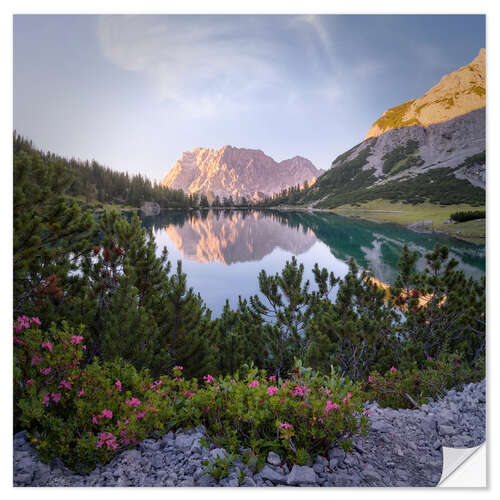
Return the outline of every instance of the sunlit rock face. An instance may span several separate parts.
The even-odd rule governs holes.
[[[393,108],[388,109],[371,127],[366,138],[377,137],[392,129],[409,126],[418,125],[425,127],[433,124],[442,123],[486,106],[486,70],[485,66],[486,58],[485,49],[481,49],[475,59],[469,64],[460,68],[453,72],[442,77],[439,83],[434,86],[421,97],[407,102]]]
[[[174,166],[162,182],[164,186],[176,189],[181,189],[189,193],[205,193],[211,198],[219,196],[221,200],[230,196],[235,200],[245,197],[249,199],[259,199],[280,191],[291,186],[301,185],[306,181],[312,184],[323,171],[317,168],[308,160],[299,156],[283,161],[279,163],[259,150],[236,148],[229,146],[225,146],[220,149],[199,148],[183,153]]]
[[[205,219],[197,218],[182,226],[169,225],[164,229],[172,241],[180,251],[183,257],[200,262],[221,262],[227,265],[239,262],[258,261],[278,248],[288,251],[296,255],[302,254],[311,248],[317,240],[313,231],[309,229],[290,227],[283,224],[277,219],[257,212],[241,212],[232,212],[230,216],[210,217]]]

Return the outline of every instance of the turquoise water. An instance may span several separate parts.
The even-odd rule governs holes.
[[[280,272],[286,261],[295,256],[305,267],[305,278],[313,282],[312,271],[315,262],[342,277],[348,270],[348,261],[352,256],[361,268],[370,270],[376,278],[386,283],[392,283],[398,273],[397,264],[402,247],[406,244],[421,255],[416,266],[422,270],[425,266],[424,255],[437,243],[449,246],[451,255],[459,261],[459,266],[467,275],[479,279],[485,272],[485,247],[466,242],[440,234],[417,233],[397,225],[377,223],[344,217],[329,213],[260,211],[218,211],[199,212],[187,211],[170,211],[157,216],[143,217],[143,224],[152,228],[158,247],[159,254],[166,245],[172,263],[181,260],[188,277],[188,284],[201,294],[207,305],[216,316],[220,313],[227,298],[234,307],[238,301],[238,296],[247,297],[258,293],[258,274],[262,268],[269,273]]]

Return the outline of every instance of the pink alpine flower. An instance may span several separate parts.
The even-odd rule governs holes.
[[[257,380],[253,380],[248,386],[250,388],[258,387],[259,386],[259,382]]]
[[[38,317],[32,317],[30,321],[33,323],[38,324],[36,325],[41,325],[41,321],[40,320]]]
[[[214,377],[209,374],[203,377],[203,378],[205,381],[205,383],[210,384],[213,380],[214,382]]]
[[[85,393],[84,389],[81,389],[78,394],[78,397],[80,397]]]
[[[114,385],[116,386],[118,392],[121,392],[122,388],[122,385],[120,380],[117,380]]]
[[[390,370],[390,372],[391,374],[397,371],[397,370],[393,365]]]
[[[106,409],[102,411],[102,416],[105,418],[112,419],[113,415],[113,412],[110,410],[106,410]]]
[[[58,403],[59,402],[61,398],[61,394],[59,393],[52,393],[51,395],[54,402]]]
[[[50,395],[49,393],[45,393],[43,400],[43,404],[48,407],[50,402]]]
[[[31,364],[33,366],[37,364],[37,363],[42,361],[42,360],[39,356],[35,354],[32,359]]]
[[[58,388],[64,387],[69,390],[71,389],[71,384],[68,382],[64,380],[62,380],[59,385]]]
[[[266,392],[271,396],[272,396],[279,390],[277,386],[269,386]]]
[[[141,404],[140,401],[141,400],[136,399],[138,398],[132,397],[132,399],[127,401],[125,401],[125,405],[126,404],[130,406],[139,406]]]
[[[21,340],[15,336],[13,338],[14,343],[18,344],[19,345],[26,345],[25,342]]]
[[[33,380],[32,379],[28,379],[27,381],[26,379],[26,384],[28,384],[29,385],[33,383]]]
[[[101,432],[99,435],[99,439],[97,442],[97,447],[99,448],[103,446],[103,445],[107,447],[109,450],[109,448],[116,449],[118,446],[116,442],[116,438],[112,433],[108,432]]]
[[[276,376],[270,376],[269,379],[271,381],[275,381],[276,380]]]
[[[83,336],[75,336],[73,335],[72,337],[71,344],[78,344],[83,340]]]
[[[44,375],[48,375],[51,371],[51,367],[48,367],[44,369],[40,369],[40,372]]]
[[[183,370],[183,366],[176,366],[175,368],[181,371]]]
[[[368,382],[371,383],[373,383],[373,379],[374,380],[372,376],[370,375],[368,378]]]
[[[46,348],[51,352],[53,351],[53,347],[50,341],[44,341],[41,346],[42,348]]]
[[[146,415],[146,411],[141,412],[137,413],[136,417],[138,418],[136,419],[140,419],[142,418]]]
[[[286,423],[280,423],[280,428],[286,429],[290,429],[291,427],[291,425],[290,424],[285,422]]]
[[[327,400],[327,404],[326,404],[324,412],[326,416],[331,410],[336,410],[338,409],[338,405],[335,403],[331,404],[333,403],[329,400]]]

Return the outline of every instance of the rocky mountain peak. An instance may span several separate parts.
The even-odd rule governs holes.
[[[431,125],[444,122],[486,106],[486,72],[485,68],[486,52],[483,47],[472,62],[442,77],[440,81],[421,97],[404,103],[398,106],[388,109],[371,127],[365,139],[377,137],[392,129],[416,125],[427,127]]]
[[[244,197],[251,199],[258,199],[280,191],[291,186],[301,185],[306,181],[311,185],[323,171],[315,167],[312,162],[300,156],[278,162],[260,150],[234,147],[229,144],[218,149],[198,148],[182,153],[179,159],[164,179],[162,185],[172,188],[181,189],[189,193],[203,193],[222,198],[232,196],[234,200]]]

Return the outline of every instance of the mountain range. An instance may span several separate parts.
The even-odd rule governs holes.
[[[232,197],[236,200],[243,198],[256,201],[266,198],[270,204],[296,204],[319,208],[333,208],[346,204],[356,204],[378,199],[416,203],[427,201],[446,205],[462,203],[479,206],[485,204],[486,155],[485,151],[486,133],[486,51],[482,48],[472,62],[445,76],[422,96],[388,109],[369,129],[363,141],[336,158],[327,172],[316,168],[308,159],[298,156],[278,163],[260,150],[224,146],[220,149],[199,148],[183,153],[163,181],[164,186],[183,190],[187,193],[206,194],[210,200]],[[283,190],[298,185],[302,187],[292,195],[275,195]]]
[[[206,194],[211,202],[217,195],[220,199],[232,197],[235,201],[244,197],[250,200],[258,200],[292,186],[303,185],[306,180],[310,185],[325,171],[316,168],[311,161],[299,156],[279,162],[265,154],[261,150],[238,148],[228,145],[219,149],[199,148],[184,152],[161,183],[165,187],[183,190],[187,193]]]

